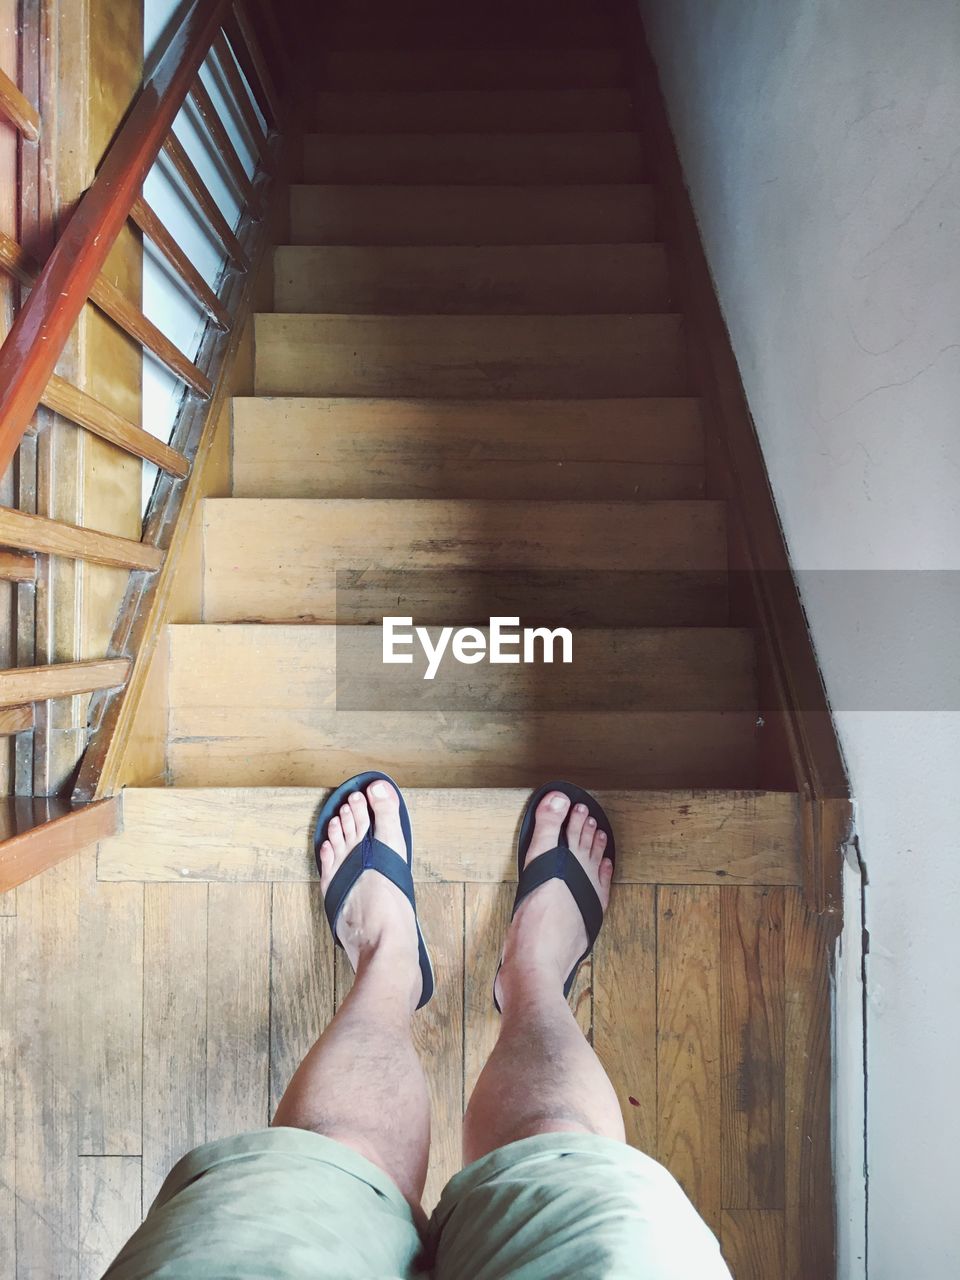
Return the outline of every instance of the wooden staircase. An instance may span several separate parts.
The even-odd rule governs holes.
[[[614,17],[570,5],[546,28],[531,2],[529,20],[436,18],[397,20],[370,3],[331,23],[310,92],[300,170],[290,190],[289,242],[274,251],[274,310],[256,316],[255,393],[233,404],[233,495],[204,502],[202,622],[169,627],[168,787],[124,793],[124,833],[100,846],[100,879],[144,881],[188,913],[215,909],[175,880],[274,886],[270,994],[271,1091],[348,988],[350,977],[323,960],[309,832],[324,790],[364,767],[383,767],[410,791],[428,934],[439,935],[441,996],[421,1020],[439,1135],[427,1198],[456,1167],[459,1108],[495,1031],[488,988],[513,876],[512,841],[526,791],[550,777],[570,777],[605,794],[623,851],[608,938],[576,989],[577,1010],[622,1095],[630,1139],[669,1164],[720,1236],[737,1280],[827,1280],[832,1233],[821,1035],[828,1023],[829,930],[820,930],[804,901],[799,797],[759,789],[757,653],[753,631],[730,623],[727,506],[705,492],[704,434],[707,423],[659,229],[642,125],[634,113]],[[423,626],[484,626],[493,613],[574,629],[572,666],[448,667],[428,686],[417,669],[381,666],[379,622],[385,613],[411,615]],[[178,965],[172,933],[144,962]],[[314,1023],[296,1021],[303,991],[310,990]],[[273,1033],[287,1015],[296,1026],[295,1042]],[[153,1162],[179,1154],[172,1136]]]

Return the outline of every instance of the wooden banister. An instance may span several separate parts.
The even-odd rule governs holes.
[[[141,196],[134,204],[131,211],[133,221],[163,255],[178,274],[203,308],[222,330],[230,327],[230,317],[228,311],[180,246],[151,206]]]
[[[0,475],[7,471],[81,310],[163,144],[222,23],[228,0],[194,0],[173,33],[108,151],[95,178],[72,215],[0,349]]]
[[[40,117],[36,110],[13,81],[0,68],[0,114],[6,117],[28,141],[35,143],[40,140]]]
[[[243,199],[249,203],[254,202],[254,186],[209,94],[199,77],[191,90],[191,98],[213,142],[227,167],[236,186]]]
[[[0,580],[15,582],[34,582],[36,578],[36,561],[34,555],[0,549]]]
[[[256,146],[262,160],[266,161],[269,156],[266,134],[252,102],[249,91],[243,79],[232,49],[222,31],[213,44],[221,69],[251,138]]]
[[[96,659],[34,667],[14,668],[0,671],[0,707],[11,707],[33,702],[83,694],[121,686],[127,681],[131,664],[128,659]]]
[[[131,454],[153,463],[161,469],[182,479],[189,474],[190,464],[185,456],[92,397],[58,376],[53,374],[40,400],[45,407]]]
[[[171,134],[164,145],[163,150],[213,230],[233,260],[245,270],[249,267],[249,261],[240,243],[186,151],[175,135]]]
[[[281,118],[280,98],[262,50],[256,33],[242,0],[237,0],[225,23],[225,27],[253,91],[257,94],[266,117],[277,125]]]
[[[162,566],[164,556],[161,550],[142,542],[73,525],[5,507],[0,507],[0,545],[73,559],[81,559],[106,566],[154,572]]]

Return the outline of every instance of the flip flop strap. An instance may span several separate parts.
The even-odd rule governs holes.
[[[337,922],[347,896],[363,873],[368,870],[377,871],[402,891],[416,911],[414,883],[410,867],[400,854],[376,838],[369,831],[348,855],[333,877],[324,899],[325,912],[337,945],[341,945],[336,933]]]
[[[592,948],[603,923],[603,907],[590,879],[578,858],[567,847],[559,846],[538,856],[525,866],[520,876],[513,910],[514,914],[524,899],[543,884],[552,879],[560,879],[567,885],[582,916],[588,937],[588,951]]]

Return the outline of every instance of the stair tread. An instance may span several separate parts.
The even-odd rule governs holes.
[[[313,127],[319,131],[348,133],[463,132],[514,132],[618,130],[633,127],[632,95],[624,88],[591,89],[487,90],[319,90],[312,99]]]
[[[643,148],[638,134],[632,131],[599,132],[471,133],[407,133],[363,134],[307,133],[303,136],[302,162],[304,180],[315,183],[434,184],[456,183],[466,185],[564,183],[624,183],[643,178]]]
[[[654,188],[644,183],[575,185],[429,184],[299,184],[290,186],[290,236],[295,243],[428,245],[481,244],[617,243],[650,240],[655,236]]]
[[[658,243],[630,243],[617,245],[475,246],[278,246],[274,252],[274,306],[280,312],[432,314],[512,313],[523,314],[669,311],[672,295],[665,246]]]
[[[618,711],[576,709],[581,694],[568,687],[564,711],[536,709],[536,691],[518,682],[509,692],[515,702],[526,703],[522,715],[515,709],[344,710],[338,703],[336,659],[338,637],[345,654],[377,637],[374,627],[204,625],[170,627],[170,710],[168,760],[172,782],[191,785],[332,784],[377,760],[403,785],[534,785],[547,776],[578,776],[587,786],[747,786],[755,775],[755,710],[624,710],[623,645],[647,656],[635,662],[634,700],[664,706],[678,690],[685,704],[746,700],[753,677],[750,633],[710,627],[698,633],[682,629],[624,637],[602,632],[608,663],[550,669],[574,673],[595,702],[618,693]],[[454,704],[465,696],[476,705],[484,696],[468,681],[433,697]],[[367,689],[351,667],[343,694],[355,702],[368,702]],[[730,697],[726,697],[715,679],[719,666],[731,673]],[[506,697],[499,677],[484,686],[502,703]],[[608,694],[599,682],[601,670],[609,673]],[[520,669],[543,676],[543,666]]]
[[[703,494],[703,430],[700,401],[694,398],[598,400],[483,401],[247,397],[233,400],[233,493],[238,497],[511,498],[537,493],[543,499],[603,497],[609,499],[693,498]]]
[[[390,608],[391,599],[417,601],[419,622],[475,623],[500,597],[512,603],[492,611],[508,614],[527,586],[529,594],[524,617],[583,623],[596,615],[605,622],[628,608],[646,605],[645,623],[714,621],[725,603],[726,535],[723,503],[703,500],[630,503],[537,500],[315,499],[207,498],[203,507],[204,617],[209,621],[344,621],[377,622],[385,610],[403,613],[409,606]],[[577,575],[591,583],[589,605],[564,581]],[[638,575],[631,592],[622,577],[628,572]],[[349,586],[344,574],[359,575],[355,586]]]
[[[313,826],[325,792],[315,787],[186,788],[127,788],[123,794],[124,832],[100,843],[97,874],[101,880],[168,881],[305,881],[317,878],[312,848]],[[599,796],[614,825],[618,851],[616,877],[620,882],[799,885],[802,881],[799,797],[789,792],[676,790],[601,792]],[[516,879],[515,844],[517,824],[529,793],[519,789],[411,789],[404,790],[415,832],[414,876],[421,881],[503,882]]]
[[[397,396],[566,397],[685,395],[692,390],[683,341],[684,317],[671,313],[596,315],[470,315],[392,316],[261,313],[255,316],[256,363],[254,388],[257,394]]]

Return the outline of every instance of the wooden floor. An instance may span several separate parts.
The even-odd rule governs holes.
[[[135,849],[120,836],[101,849],[100,876],[128,877],[134,859],[144,880],[99,879],[93,854],[55,868],[3,900],[0,919],[2,1134],[0,1149],[0,1276],[94,1278],[140,1219],[175,1159],[199,1142],[266,1124],[295,1066],[349,989],[350,975],[330,943],[316,880],[307,879],[309,849],[274,864],[272,883],[251,855],[224,866],[200,819],[192,847],[161,854],[160,834]],[[693,883],[645,883],[642,860],[627,856],[595,956],[581,971],[574,998],[577,1015],[617,1087],[630,1142],[660,1159],[674,1172],[720,1238],[737,1280],[817,1280],[830,1274],[829,1232],[818,1231],[813,1207],[829,1205],[829,930],[804,905],[789,845],[796,818],[782,802],[726,795],[734,845],[710,860],[710,842],[665,844],[661,859]],[[421,913],[439,976],[438,996],[415,1022],[434,1107],[434,1147],[426,1196],[429,1205],[458,1164],[460,1112],[498,1030],[490,988],[514,886],[489,877],[508,872],[516,812],[503,814],[487,864],[459,862],[464,879],[425,879],[418,887]],[[756,882],[768,864],[747,848],[756,817],[765,849],[781,841],[774,886]],[[664,831],[697,804],[691,794],[650,801]],[[320,797],[293,792],[287,802],[299,816],[267,823],[282,843]],[[457,857],[428,860],[425,875],[457,875]],[[437,820],[414,811],[415,829],[430,834]],[[157,793],[130,793],[131,821],[140,822],[139,799]]]

